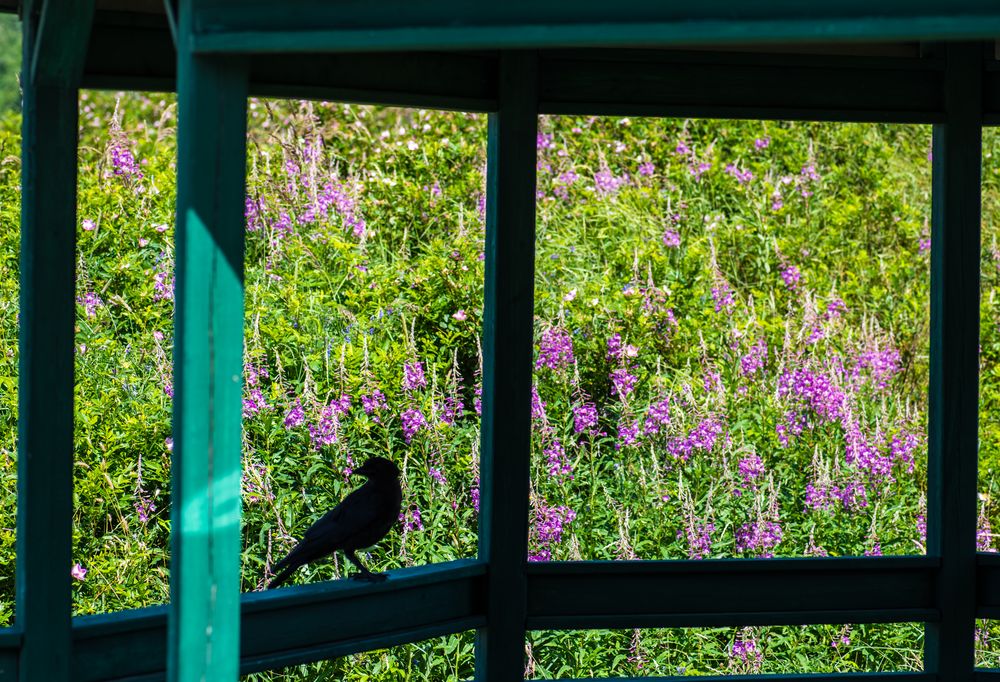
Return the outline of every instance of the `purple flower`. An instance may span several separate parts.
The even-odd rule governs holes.
[[[366,415],[372,416],[375,422],[380,422],[380,418],[378,413],[386,409],[388,404],[385,395],[376,387],[370,395],[362,395],[361,400],[362,406]]]
[[[639,422],[633,420],[627,420],[623,418],[619,423],[618,428],[618,440],[615,444],[615,449],[618,450],[622,447],[637,444],[640,432]]]
[[[427,426],[426,418],[420,410],[416,408],[409,408],[401,413],[402,426],[406,443],[409,444],[414,436],[423,428]]]
[[[690,173],[696,181],[700,181],[705,172],[712,169],[711,163],[705,162],[694,163],[693,160],[689,165],[688,169]]]
[[[457,419],[461,416],[464,406],[459,395],[455,393],[444,398],[441,407],[441,412],[439,418],[441,422],[449,426],[453,425]]]
[[[539,353],[536,363],[536,368],[546,367],[556,371],[562,370],[572,364],[574,360],[572,339],[567,332],[558,327],[549,327],[542,334],[539,346]]]
[[[644,176],[652,176],[655,171],[655,165],[651,162],[647,161],[639,165],[638,170],[639,175]]]
[[[447,485],[447,480],[444,474],[437,468],[433,467],[429,467],[428,472],[431,478],[436,482],[441,485]]]
[[[270,409],[270,407],[265,396],[260,388],[251,388],[248,395],[244,397],[242,402],[243,406],[242,413],[244,418],[250,418],[262,411]]]
[[[532,527],[533,544],[538,548],[536,552],[529,555],[528,561],[551,561],[551,548],[561,542],[566,526],[576,518],[575,511],[565,506],[553,507],[548,506],[542,499],[534,504],[534,517]]]
[[[712,288],[711,295],[714,302],[714,309],[716,313],[725,311],[728,315],[734,304],[734,295],[731,288],[728,283],[723,280],[716,286]]]
[[[679,233],[673,229],[667,228],[664,232],[662,239],[664,245],[669,248],[675,248],[680,246],[681,240]]]
[[[756,150],[762,150],[767,148],[770,144],[770,139],[769,135],[764,137],[755,139],[754,145]]]
[[[404,374],[402,382],[403,391],[410,392],[426,387],[427,384],[422,363],[418,361],[404,364]]]
[[[767,360],[768,354],[768,347],[765,340],[761,338],[749,349],[748,353],[741,358],[741,371],[744,376],[748,376],[754,374],[763,367]]]
[[[556,177],[556,181],[564,185],[568,186],[574,184],[579,178],[578,174],[571,170],[560,174]]]
[[[698,560],[707,558],[710,555],[712,546],[712,534],[715,529],[714,524],[709,522],[702,522],[692,517],[688,522],[685,533],[688,547],[688,555],[689,559]]]
[[[784,282],[789,291],[793,291],[797,289],[801,276],[799,269],[793,265],[789,265],[781,271],[781,276]]]
[[[262,225],[261,218],[261,213],[265,206],[263,199],[254,199],[253,197],[247,196],[245,199],[245,210],[246,228],[248,232],[256,232],[260,230]]]
[[[547,469],[549,476],[556,477],[563,475],[571,475],[573,470],[572,466],[568,460],[563,446],[559,440],[554,440],[544,451]]]
[[[480,509],[480,482],[478,476],[474,481],[471,489],[470,490],[470,497],[474,510],[478,513]]]
[[[773,557],[773,549],[783,540],[783,532],[779,522],[771,520],[759,520],[751,523],[745,523],[736,531],[736,551],[743,553],[753,553],[763,557]]]
[[[591,431],[597,426],[598,420],[598,413],[595,405],[590,402],[573,406],[574,420],[574,433],[578,434]]]
[[[825,422],[832,422],[840,419],[846,404],[846,395],[840,388],[835,385],[829,375],[804,369],[791,369],[784,372],[778,379],[778,397],[793,399],[809,407]]]
[[[804,415],[795,410],[786,411],[784,418],[785,422],[776,424],[776,431],[778,439],[782,446],[786,447],[789,445],[791,437],[800,435],[807,425]]]
[[[594,175],[595,186],[599,195],[607,195],[615,193],[622,185],[626,183],[625,179],[614,175],[608,168],[603,168]]]
[[[670,417],[669,412],[670,402],[669,398],[664,398],[663,400],[649,405],[644,424],[644,432],[646,435],[659,434],[660,428],[669,425]]]
[[[85,580],[88,570],[78,563],[75,563],[71,570],[71,577],[77,580],[81,581]]]
[[[403,525],[405,530],[409,532],[416,531],[423,531],[424,527],[422,520],[421,512],[419,508],[416,504],[412,504],[404,510],[400,512],[398,519]]]
[[[807,164],[802,167],[799,179],[799,188],[801,195],[805,198],[812,196],[813,192],[810,188],[809,183],[813,183],[819,181],[820,177],[814,164]]]
[[[114,143],[110,148],[111,165],[115,176],[127,178],[135,177],[141,179],[143,175],[133,154],[123,143]]]
[[[173,301],[174,283],[174,277],[168,271],[157,271],[154,276],[154,288],[153,301],[157,301],[166,300]]]
[[[96,315],[96,309],[104,304],[101,298],[95,292],[88,292],[83,296],[76,299],[78,303],[82,304],[84,307],[85,313],[88,318],[94,318]]]
[[[531,390],[531,415],[533,420],[546,421],[546,416],[545,409],[546,403],[541,400],[538,392],[537,385],[533,383]]]
[[[279,239],[287,237],[292,234],[294,228],[290,217],[287,212],[281,211],[278,218],[272,225],[272,231],[275,239]]]
[[[978,517],[976,539],[977,551],[982,552],[997,552],[993,547],[991,526],[984,507],[980,512]]]
[[[300,426],[305,423],[305,412],[298,398],[295,402],[287,411],[284,418],[284,427],[287,429],[291,429]]]
[[[733,644],[730,653],[730,658],[731,662],[741,664],[749,667],[752,672],[758,672],[762,664],[763,658],[762,652],[759,649],[756,641],[752,634],[744,633],[741,639],[736,640]]]
[[[739,473],[743,479],[743,486],[747,488],[756,487],[756,483],[763,475],[765,471],[764,465],[762,460],[757,454],[753,454],[739,460],[738,469]]]
[[[629,367],[615,369],[611,372],[610,376],[613,386],[614,393],[623,401],[634,391],[637,381],[637,377],[630,372]]]
[[[836,298],[829,302],[827,306],[825,315],[828,320],[838,319],[841,315],[841,314],[847,310],[846,305],[842,299]]]
[[[894,348],[890,347],[883,349],[874,349],[863,352],[857,356],[852,374],[853,377],[860,377],[865,369],[868,373],[878,388],[886,388],[891,378],[901,370],[901,359],[899,351]]]
[[[754,174],[749,170],[742,170],[732,163],[726,165],[725,172],[735,178],[740,185],[746,184],[752,180]]]
[[[337,441],[339,429],[339,406],[336,401],[332,401],[331,403],[324,407],[317,422],[309,425],[310,441],[314,450],[320,450],[323,446],[332,444]]]
[[[672,457],[686,461],[694,451],[699,449],[708,452],[714,448],[717,438],[722,432],[722,424],[711,417],[702,421],[683,438],[678,437],[670,439],[666,445],[666,450]]]
[[[81,226],[84,231],[94,231],[96,228],[96,224],[93,220],[89,219],[85,219],[81,221]]]
[[[148,523],[150,517],[156,508],[155,503],[149,498],[142,495],[140,490],[140,494],[133,505],[137,515],[141,523]]]
[[[702,379],[704,390],[708,393],[722,393],[724,389],[720,373],[710,368],[706,368],[705,372]]]

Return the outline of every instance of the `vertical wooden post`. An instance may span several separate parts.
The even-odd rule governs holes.
[[[934,126],[931,276],[931,313],[928,477],[928,554],[942,559],[937,594],[941,622],[927,625],[925,670],[949,681],[973,680],[974,668],[975,580],[978,413],[978,400],[982,97],[982,48],[979,44],[946,44],[946,122]]]
[[[479,557],[488,564],[487,626],[476,634],[476,679],[482,682],[509,682],[523,679],[526,614],[526,574],[530,473],[530,391],[532,375],[536,136],[537,132],[537,62],[534,53],[503,53],[499,73],[499,111],[489,117],[487,163],[487,206],[484,319],[484,379],[481,442],[481,503],[479,519]]]
[[[60,84],[40,84],[30,77],[31,23],[26,15],[24,37],[20,286],[18,455],[16,565],[16,626],[24,635],[19,665],[21,680],[70,681],[72,529],[74,350],[76,210],[77,89]]]
[[[168,678],[173,682],[236,682],[239,668],[241,427],[241,385],[243,346],[243,282],[247,72],[243,60],[192,55],[192,0],[182,2],[178,41],[178,191],[176,224],[174,398],[173,426],[171,603],[168,644]]]

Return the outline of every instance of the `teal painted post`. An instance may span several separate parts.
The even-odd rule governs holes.
[[[530,390],[532,373],[536,138],[537,124],[537,59],[533,53],[504,53],[499,67],[499,111],[489,117],[487,163],[487,207],[484,319],[484,378],[481,441],[481,503],[479,519],[479,558],[488,564],[487,625],[476,634],[476,679],[482,682],[509,682],[523,679],[526,617],[526,575],[530,474]]]
[[[16,570],[16,627],[25,633],[19,661],[20,680],[70,681],[72,531],[74,351],[75,296],[77,92],[74,86],[44,85],[25,77],[23,91],[19,359],[19,387]],[[31,32],[25,28],[25,55],[30,55]]]
[[[176,233],[174,374],[171,602],[168,629],[168,679],[174,682],[236,682],[239,668],[241,430],[243,330],[243,281],[247,71],[243,60],[198,57],[191,55],[191,1],[181,5],[178,53],[178,188]]]
[[[926,627],[925,670],[949,681],[972,680],[974,673],[975,568],[977,500],[978,381],[982,100],[981,71],[982,49],[979,44],[950,44],[946,46],[946,122],[934,126],[931,275],[931,311],[928,478],[928,554],[942,558],[937,591],[941,620]]]

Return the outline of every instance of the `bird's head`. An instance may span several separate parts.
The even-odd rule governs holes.
[[[400,477],[400,471],[396,465],[391,461],[382,457],[375,457],[367,459],[362,466],[352,473],[371,479],[384,480],[392,480]]]

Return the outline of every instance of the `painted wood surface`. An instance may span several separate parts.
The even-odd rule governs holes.
[[[189,50],[191,6],[189,1],[181,5],[178,57],[178,179],[175,263],[175,323],[171,531],[171,600],[168,633],[167,678],[174,682],[236,682],[239,670],[241,515],[241,443],[243,344],[244,216],[246,149],[246,69],[242,60],[197,58]]]
[[[378,3],[330,3],[323,0],[300,0],[290,6],[262,0],[210,0],[201,3],[196,23],[196,50],[210,52],[294,52],[427,49],[530,49],[577,46],[647,46],[837,40],[986,39],[1000,33],[1000,6],[991,0],[830,0],[821,3],[780,0],[703,0],[699,2],[660,2],[656,0],[626,0],[617,3],[583,0],[573,3],[571,12],[561,0],[510,0],[500,3],[470,3],[459,0],[388,0]]]
[[[488,565],[486,604],[487,627],[476,633],[476,679],[497,682],[523,679],[530,472],[530,397],[532,375],[537,107],[536,91],[537,57],[532,53],[509,53],[501,59],[499,80],[500,108],[488,121],[486,239],[483,345],[484,349],[480,477],[479,558]]]
[[[74,443],[73,432],[77,142],[78,101],[77,92],[78,69],[64,67],[72,62],[82,63],[84,39],[89,32],[88,7],[92,15],[92,2],[45,2],[38,21],[37,3],[27,3],[23,28],[23,88],[19,354],[17,520],[15,587],[19,680],[70,681],[72,591],[71,587]],[[32,55],[42,53],[46,65],[32,73]],[[10,657],[2,656],[0,674],[13,674]]]
[[[929,387],[927,554],[942,559],[936,594],[941,620],[928,625],[925,644],[925,669],[951,681],[971,680],[974,672],[974,638],[976,598],[976,534],[977,514],[980,237],[982,130],[980,66],[984,49],[978,44],[949,44],[944,48],[946,63],[945,100],[948,121],[933,128],[933,144],[930,367]]]

